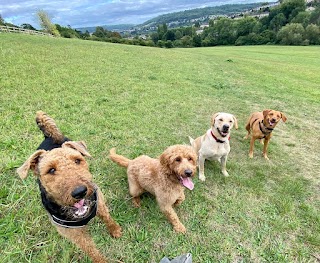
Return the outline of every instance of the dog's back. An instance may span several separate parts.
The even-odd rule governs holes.
[[[65,142],[70,140],[61,133],[61,132],[58,128],[54,120],[44,112],[39,110],[36,114],[36,122],[40,130],[42,131],[45,138],[43,142],[41,143],[37,149],[51,150],[55,148],[59,148]]]

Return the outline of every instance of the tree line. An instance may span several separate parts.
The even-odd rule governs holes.
[[[130,39],[123,37],[117,32],[113,32],[101,27],[96,27],[96,31],[91,34],[87,31],[83,32],[71,28],[71,26],[64,27],[57,24],[52,24],[47,14],[43,11],[39,11],[37,14],[43,31],[59,36],[67,38],[78,38],[87,40],[100,41],[125,44],[158,47],[172,48],[177,47],[204,47],[222,45],[258,45],[271,44],[294,45],[320,45],[320,0],[314,0],[313,2],[306,4],[305,0],[283,0],[279,5],[269,9],[268,15],[260,18],[249,16],[241,16],[237,18],[221,17],[209,21],[209,25],[200,31],[200,23],[196,22],[193,26],[174,28],[169,29],[166,23],[161,24],[157,26],[157,31],[143,37],[136,36]],[[30,24],[23,24],[21,27],[35,30]],[[311,4],[314,9],[311,11],[305,11]],[[0,25],[6,24],[0,15]]]

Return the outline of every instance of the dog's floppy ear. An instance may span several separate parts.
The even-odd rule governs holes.
[[[214,113],[211,118],[211,126],[213,126],[215,122],[215,118],[221,113],[219,112],[215,113]]]
[[[238,129],[238,122],[235,116],[233,114],[232,116],[234,121],[235,129]]]
[[[286,122],[287,121],[287,117],[281,112],[281,117],[283,122]]]
[[[62,144],[62,148],[68,147],[78,151],[79,152],[84,156],[91,157],[91,156],[87,150],[87,147],[84,141],[68,141]]]
[[[36,170],[37,164],[38,166],[40,156],[46,152],[45,150],[39,150],[34,153],[27,159],[23,165],[16,170],[21,179],[25,179],[27,177],[29,169],[30,170],[32,170],[35,175],[37,174]]]
[[[263,117],[265,118],[271,110],[269,109],[265,109],[267,110],[263,110]]]

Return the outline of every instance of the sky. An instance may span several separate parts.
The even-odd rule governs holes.
[[[140,24],[159,15],[169,13],[190,9],[227,4],[232,4],[262,2],[264,0],[175,0],[171,1],[167,0],[163,0],[159,1],[155,0],[84,0],[39,0],[35,1],[31,0],[0,0],[0,15],[7,23],[11,23],[19,26],[25,23],[30,24],[36,28],[40,29],[36,14],[40,10],[45,11],[49,16],[52,23],[64,26],[70,25],[73,28],[107,25],[130,24]]]

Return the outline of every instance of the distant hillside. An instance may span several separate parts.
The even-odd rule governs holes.
[[[102,25],[103,28],[109,31],[120,32],[128,30],[134,27],[136,25],[132,24],[120,24],[118,25]],[[89,31],[87,32],[91,33],[95,32],[97,26],[93,26],[95,27],[91,27],[75,28],[78,30],[82,32],[84,32]]]
[[[151,29],[159,24],[167,23],[170,27],[187,26],[192,25],[195,21],[208,22],[211,16],[222,15],[230,15],[252,9],[260,6],[266,1],[261,3],[241,4],[224,5],[211,7],[200,8],[187,10],[179,12],[170,13],[158,16],[143,23],[139,25],[128,24],[116,25],[102,25],[103,28],[112,31],[121,32],[128,31],[134,28],[138,31],[142,29]],[[96,27],[85,27],[76,29],[83,32],[87,31],[91,33],[95,31]]]
[[[179,26],[183,26],[190,25],[196,21],[194,20],[205,22],[209,21],[211,16],[224,15],[231,15],[237,13],[243,12],[260,6],[264,3],[265,4],[266,2],[260,2],[262,3],[240,4],[235,4],[225,5],[210,7],[200,8],[171,13],[166,14],[156,17],[145,22],[137,27],[152,27],[161,24],[165,23],[169,25]]]

